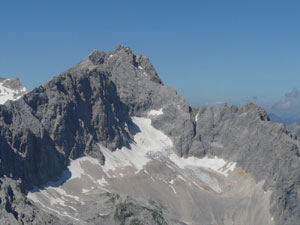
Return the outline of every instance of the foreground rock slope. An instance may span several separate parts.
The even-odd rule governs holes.
[[[300,201],[299,197],[300,175],[300,158],[298,137],[288,132],[282,124],[270,122],[265,111],[252,103],[240,108],[224,105],[213,107],[191,108],[186,100],[179,96],[174,89],[164,86],[148,58],[141,55],[134,55],[129,48],[119,46],[113,51],[107,53],[96,51],[73,67],[14,102],[9,101],[0,107],[0,129],[1,161],[0,168],[2,180],[1,193],[4,199],[1,220],[8,224],[41,224],[46,223],[65,224],[226,224],[297,224],[300,219]],[[22,216],[22,210],[26,210],[26,215]]]

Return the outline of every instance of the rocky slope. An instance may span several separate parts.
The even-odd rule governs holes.
[[[24,196],[24,191],[21,191],[20,182],[11,179],[4,176],[4,177],[0,179],[0,206],[1,210],[0,223],[4,225],[19,224],[63,224],[63,223],[67,224],[71,224],[64,218],[58,218],[57,216],[48,214],[35,205]]]
[[[264,110],[252,104],[239,108],[234,106],[204,107],[197,109],[191,108],[186,100],[179,96],[174,89],[164,86],[148,58],[141,55],[134,55],[129,48],[118,46],[114,51],[106,53],[95,51],[75,66],[14,102],[8,102],[0,107],[1,176],[5,180],[19,180],[21,189],[13,189],[18,193],[25,193],[29,190],[28,197],[37,203],[28,203],[24,196],[20,194],[25,209],[32,213],[36,204],[54,214],[44,217],[59,221],[55,224],[64,224],[68,221],[73,224],[226,224],[297,224],[300,219],[299,175],[300,163],[299,141],[297,137],[287,131],[283,124],[270,122]],[[90,165],[78,164],[73,171],[72,164],[81,157],[95,157],[98,169],[89,169]],[[22,217],[1,217],[8,224],[35,224]],[[11,206],[4,209],[9,214],[21,213],[19,204],[14,203],[14,197],[7,200]],[[89,174],[95,170],[99,170],[99,174]],[[6,196],[5,188],[1,188],[1,192]],[[215,164],[220,162],[221,167],[215,168]],[[229,173],[223,173],[234,165]],[[79,213],[83,211],[88,212],[86,216]],[[82,170],[76,178],[72,176]],[[90,186],[81,186],[90,182]],[[183,179],[175,180],[180,175]],[[86,203],[92,202],[94,207]],[[60,176],[61,182],[56,180]],[[95,184],[95,191],[91,190]],[[107,216],[102,215],[103,210]]]

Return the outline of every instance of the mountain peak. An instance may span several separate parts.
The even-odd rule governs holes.
[[[122,45],[118,45],[116,46],[114,51],[122,51],[123,50],[128,52],[132,52],[130,48]]]
[[[23,95],[27,93],[27,89],[22,85],[19,79],[20,78],[0,78],[0,104],[4,104],[6,101],[11,100],[15,101],[16,100],[23,96]]]
[[[117,74],[119,78],[123,78],[119,76],[129,73],[133,76],[131,80],[132,81],[136,80],[135,76],[139,76],[139,79],[145,80],[149,80],[155,83],[163,84],[148,57],[140,54],[134,54],[130,48],[119,45],[112,51],[108,52],[100,51],[96,49],[91,52],[88,56],[74,66],[70,68],[67,72],[74,74],[79,74],[83,71],[99,70],[112,75]],[[120,68],[127,71],[120,73]]]
[[[1,146],[0,163],[0,176],[21,180],[22,189],[30,190],[27,196],[47,210],[52,209],[58,215],[76,219],[80,224],[90,222],[90,218],[82,217],[81,211],[104,224],[120,224],[113,222],[106,222],[107,216],[103,217],[98,213],[108,212],[93,204],[85,204],[95,200],[101,207],[110,206],[111,220],[124,216],[115,216],[134,205],[115,204],[116,197],[110,204],[101,200],[97,190],[108,190],[108,195],[117,196],[111,190],[123,196],[132,196],[150,204],[149,198],[162,205],[161,210],[151,208],[148,212],[157,219],[157,212],[162,212],[160,218],[165,217],[171,224],[183,224],[183,220],[190,224],[199,224],[200,219],[206,218],[206,204],[210,206],[214,223],[223,224],[226,218],[230,218],[230,224],[237,221],[247,225],[261,224],[274,225],[272,218],[279,224],[296,224],[300,217],[299,181],[300,161],[300,142],[297,137],[286,130],[283,124],[269,122],[266,111],[251,103],[240,108],[224,104],[217,107],[209,106],[196,109],[192,109],[186,100],[177,94],[175,90],[162,85],[148,57],[138,54],[133,54],[129,48],[117,46],[115,50],[108,52],[95,50],[79,63],[65,72],[49,81],[46,85],[35,89],[16,102],[10,102],[0,108]],[[1,79],[0,83],[3,88],[17,88],[19,79]],[[10,214],[12,208],[20,215],[14,219],[22,218],[23,207],[6,207],[0,197],[0,206]],[[164,210],[164,206],[177,205],[178,201],[182,203],[183,207]],[[34,186],[44,185],[42,189],[30,189]],[[239,210],[237,215],[236,206],[237,201],[242,202],[238,206]],[[211,224],[213,219],[207,218],[206,224]],[[56,198],[61,200],[62,204],[57,204]],[[134,207],[137,211],[146,207]],[[186,192],[191,197],[186,201]],[[58,187],[57,194],[52,186]],[[73,195],[72,201],[66,200]],[[252,218],[261,218],[252,222]],[[174,219],[180,221],[180,223],[174,223]],[[12,204],[15,198],[10,197]],[[203,204],[203,196],[207,200]],[[75,204],[73,200],[80,199]],[[135,220],[131,219],[127,224]],[[97,212],[90,209],[95,208]]]

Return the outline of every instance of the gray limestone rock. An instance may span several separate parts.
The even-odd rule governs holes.
[[[0,223],[4,225],[16,225],[20,224],[29,225],[44,225],[48,224],[67,225],[71,225],[71,222],[64,218],[59,218],[53,214],[49,212],[48,213],[40,209],[32,202],[26,199],[26,198],[22,193],[20,185],[20,182],[6,177],[0,178],[0,207],[1,211],[0,218]]]
[[[191,108],[186,100],[179,96],[174,89],[164,86],[148,58],[141,55],[134,55],[129,48],[118,46],[114,51],[106,53],[95,50],[87,57],[76,65],[39,88],[35,89],[16,102],[8,102],[0,108],[0,160],[0,175],[22,180],[20,186],[27,188],[54,180],[66,167],[70,159],[78,158],[83,154],[90,154],[105,164],[105,158],[96,144],[100,143],[113,151],[124,146],[130,147],[131,135],[127,128],[131,125],[130,116],[149,116],[154,127],[162,131],[173,140],[175,154],[184,157],[217,156],[237,163],[237,165],[253,177],[257,183],[264,180],[264,189],[272,191],[271,204],[271,213],[274,218],[274,223],[280,225],[296,225],[300,220],[300,154],[298,137],[289,132],[283,124],[270,122],[265,111],[252,103],[241,107],[223,105],[216,107],[207,106],[196,109]],[[116,217],[121,224],[165,224],[165,219],[160,212],[151,217],[152,208],[143,208],[130,204],[125,207],[119,201],[116,205]],[[10,216],[0,215],[4,222],[14,218],[18,221],[14,212],[15,208],[28,203],[22,197],[21,191],[14,187],[21,200],[13,206],[4,210]],[[10,190],[2,186],[1,191],[9,197]],[[152,110],[162,113],[152,114]],[[98,224],[93,219],[91,224]]]
[[[18,78],[13,78],[11,79],[2,79],[3,85],[5,87],[15,90],[20,90],[20,93],[23,88],[24,90],[24,86],[23,86]]]
[[[76,76],[66,73],[54,78],[44,86],[35,89],[16,102],[8,102],[4,105],[0,106],[0,129],[1,151],[0,155],[1,161],[1,176],[5,175],[17,179],[21,179],[26,186],[44,184],[49,180],[54,180],[67,165],[70,158],[76,158],[85,153],[99,156],[99,158],[104,164],[104,159],[96,145],[99,141],[105,146],[113,150],[127,145],[131,135],[127,132],[128,123],[131,123],[128,113],[128,107],[121,102],[117,94],[115,86],[108,78],[108,74],[91,71],[92,72],[81,74]]]

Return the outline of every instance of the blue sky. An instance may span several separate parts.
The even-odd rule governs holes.
[[[300,1],[258,0],[247,1],[237,0],[176,1],[112,1],[74,0],[30,1],[0,0],[0,76],[9,77],[18,76],[26,86],[31,89],[49,80],[52,76],[64,71],[86,56],[94,49],[109,51],[119,44],[130,47],[135,53],[141,53],[149,57],[165,84],[174,88],[194,106],[221,101],[237,104],[242,104],[253,100],[263,104],[269,104],[280,99],[283,95],[294,87],[300,88]]]

